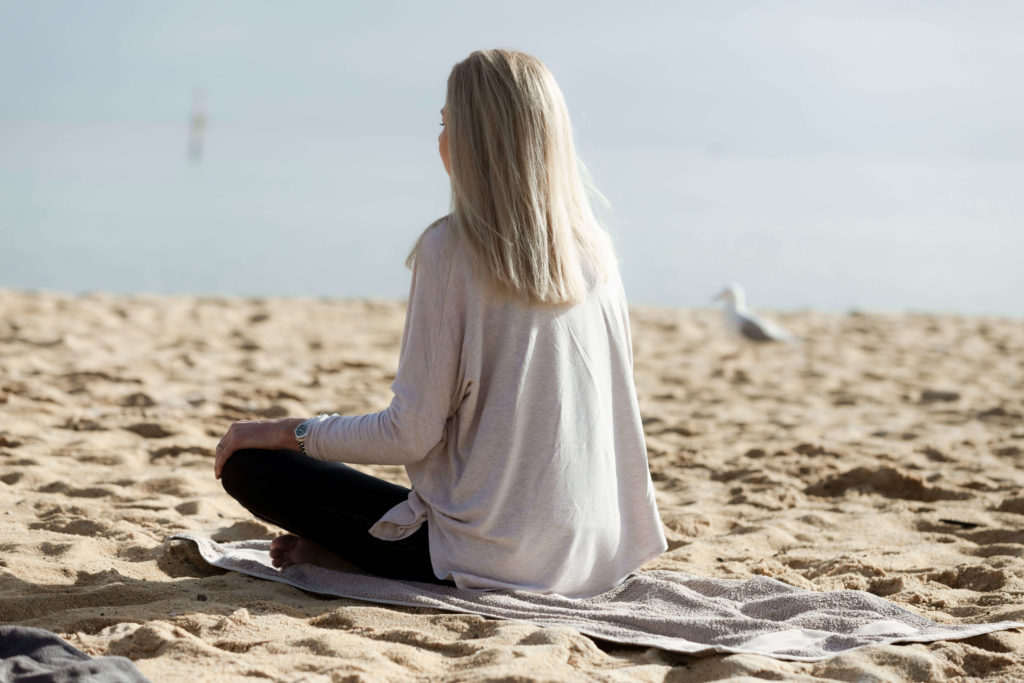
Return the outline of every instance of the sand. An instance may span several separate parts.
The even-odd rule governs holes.
[[[398,302],[81,295],[0,291],[0,622],[51,629],[91,655],[127,655],[152,680],[715,680],[740,677],[803,680],[1024,679],[1024,632],[1013,631],[930,645],[876,646],[808,665],[746,655],[694,658],[597,642],[566,629],[312,596],[288,586],[209,568],[186,543],[164,541],[170,534],[193,531],[222,540],[274,537],[276,529],[251,517],[223,493],[212,474],[213,446],[233,419],[380,410],[389,400],[404,312]],[[929,618],[948,623],[1024,620],[1024,320],[944,315],[787,313],[774,317],[808,342],[723,360],[733,350],[716,311],[638,308],[633,311],[636,376],[653,477],[671,549],[647,566],[729,578],[761,574],[815,590],[868,590]],[[371,467],[366,470],[403,483],[399,468]]]

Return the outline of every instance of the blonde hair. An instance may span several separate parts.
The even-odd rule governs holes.
[[[505,50],[476,51],[454,66],[447,82],[446,125],[448,132],[451,182],[451,212],[448,223],[450,236],[466,244],[476,267],[500,293],[535,304],[569,304],[581,301],[588,292],[588,270],[602,281],[614,258],[609,238],[598,225],[590,207],[574,145],[569,115],[561,92],[550,71],[537,59],[523,53]],[[418,245],[409,256],[412,264]]]

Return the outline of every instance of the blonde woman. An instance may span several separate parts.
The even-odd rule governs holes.
[[[567,109],[553,76],[539,60],[516,51],[477,51],[451,69],[439,140],[440,156],[451,181],[451,213],[424,231],[409,257],[413,275],[393,400],[382,413],[234,423],[218,445],[215,471],[227,491],[254,514],[291,532],[273,541],[271,555],[276,567],[305,562],[329,564],[336,556],[378,575],[482,589],[521,589],[580,597],[603,593],[666,548],[652,488],[632,374],[632,354],[626,301],[609,240],[594,219],[581,181]],[[405,465],[411,490],[366,475],[341,463]]]

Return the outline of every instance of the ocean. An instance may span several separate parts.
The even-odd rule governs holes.
[[[26,289],[205,294],[402,298],[410,281],[403,259],[422,228],[448,211],[448,187],[433,137],[349,137],[322,132],[208,127],[201,160],[189,159],[185,124],[158,126],[34,124],[7,130],[0,168],[1,286]],[[743,158],[673,147],[587,145],[580,151],[609,205],[596,204],[599,217],[613,235],[630,300],[653,305],[701,307],[728,282],[744,284],[751,306],[774,309],[903,310],[1024,315],[1023,229],[1020,165],[1012,162],[908,163],[842,158]]]

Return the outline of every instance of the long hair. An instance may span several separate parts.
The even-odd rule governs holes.
[[[532,304],[569,304],[581,301],[587,294],[589,272],[602,281],[615,259],[608,236],[598,225],[590,207],[574,145],[569,115],[561,92],[550,71],[537,59],[523,53],[505,50],[476,51],[453,67],[447,83],[446,117],[451,175],[451,212],[448,223],[451,237],[468,245],[475,267],[500,292]],[[417,250],[415,246],[409,260],[413,262]]]

